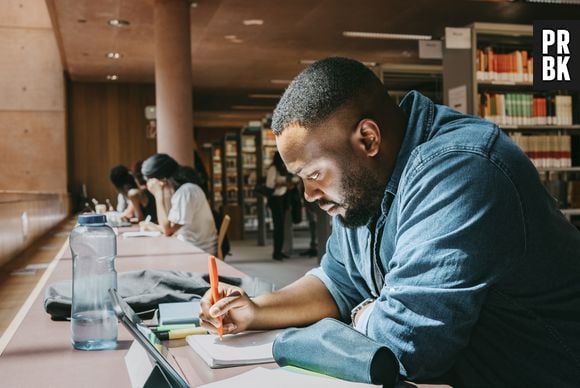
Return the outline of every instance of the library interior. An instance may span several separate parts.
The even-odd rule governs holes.
[[[580,386],[580,0],[103,0],[3,0],[0,4],[0,131],[5,135],[0,143],[0,350],[0,385],[8,387],[273,387],[427,387]]]

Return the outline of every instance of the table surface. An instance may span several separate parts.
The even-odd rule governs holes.
[[[63,247],[11,325],[0,340],[0,386],[5,387],[116,387],[131,387],[124,358],[133,341],[131,336],[123,326],[119,325],[118,345],[116,350],[100,351],[81,351],[73,349],[70,340],[70,323],[52,321],[43,306],[45,291],[48,285],[54,282],[72,278],[72,265],[68,245]],[[142,269],[177,270],[186,271],[207,272],[207,254],[193,246],[170,237],[161,236],[154,238],[140,238],[126,239],[118,237],[118,257],[115,264],[118,272]],[[216,369],[209,368],[183,340],[169,341],[172,353],[179,359],[184,373],[192,387],[234,376],[257,366],[250,366]],[[226,263],[218,261],[220,275],[241,277],[245,275]],[[415,387],[414,383],[402,383],[399,387]],[[274,363],[259,365],[267,367],[277,367]]]
[[[119,324],[118,349],[107,351],[81,351],[73,349],[70,340],[70,323],[53,321],[44,310],[43,304],[45,290],[48,284],[58,281],[72,278],[72,268],[68,247],[65,247],[48,277],[46,283],[27,311],[23,311],[24,317],[13,333],[6,331],[8,343],[0,356],[0,386],[11,387],[131,387],[125,364],[124,357],[132,341],[131,335]],[[118,272],[142,269],[174,270],[207,272],[207,255],[195,247],[175,239],[162,236],[153,238],[118,239],[118,250],[121,254],[116,261],[116,268]],[[185,370],[186,375],[192,386],[198,385],[239,374],[248,368],[236,368],[213,370],[206,366],[183,341],[172,341],[171,346],[181,346],[172,350],[177,356],[191,360],[192,367]],[[227,276],[244,276],[243,273],[223,262],[218,262],[220,273]]]

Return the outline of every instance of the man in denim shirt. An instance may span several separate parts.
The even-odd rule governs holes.
[[[315,201],[333,217],[333,231],[320,267],[278,292],[250,300],[240,289],[224,287],[222,300],[211,307],[207,296],[202,303],[203,325],[215,330],[217,316],[223,315],[225,332],[235,333],[248,329],[306,326],[329,316],[350,324],[352,310],[356,328],[368,337],[391,350],[399,364],[399,372],[405,379],[441,381],[461,386],[578,386],[580,382],[580,234],[559,211],[553,198],[544,190],[534,166],[497,126],[479,118],[463,115],[411,91],[397,107],[374,74],[355,60],[331,58],[314,63],[292,82],[274,112],[273,125],[279,149],[289,170],[304,179],[306,200]],[[336,353],[327,355],[331,359],[348,353],[348,343],[338,344]],[[311,347],[326,346],[326,335]]]

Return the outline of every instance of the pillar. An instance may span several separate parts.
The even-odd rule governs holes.
[[[193,166],[193,119],[192,96],[192,73],[190,27],[190,4],[188,0],[154,0],[155,55],[156,114],[157,120],[157,152],[170,154],[179,164]]]

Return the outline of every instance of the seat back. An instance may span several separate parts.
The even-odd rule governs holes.
[[[220,226],[218,234],[217,247],[217,255],[219,259],[223,261],[224,259],[224,253],[222,248],[222,244],[225,238],[230,224],[231,218],[230,216],[226,214],[223,218]]]

